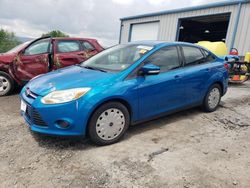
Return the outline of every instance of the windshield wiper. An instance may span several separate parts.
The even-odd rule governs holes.
[[[84,68],[93,70],[97,70],[103,72],[108,72],[104,70],[99,68],[88,66],[81,66]]]

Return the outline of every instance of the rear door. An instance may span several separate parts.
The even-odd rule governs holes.
[[[210,58],[206,57],[204,53],[201,48],[190,46],[184,46],[183,44],[182,48],[185,64],[184,66],[185,74],[183,78],[183,81],[185,85],[186,89],[186,94],[187,102],[190,104],[197,103],[202,101],[207,89],[207,85],[206,84],[208,79],[212,76],[213,72],[214,66],[212,62],[216,60],[211,56],[210,57]]]
[[[83,54],[80,42],[79,40],[69,40],[61,39],[59,40],[55,40],[54,55],[54,69],[56,69],[69,66],[76,64],[78,64],[84,60],[86,58],[81,54]]]
[[[44,38],[35,41],[29,45],[23,50],[19,53],[13,63],[13,72],[18,79],[22,82],[26,82],[38,75],[46,73],[49,71],[50,57],[49,59],[51,52],[51,39],[49,38]]]
[[[138,77],[138,89],[140,114],[140,118],[145,119],[169,111],[182,107],[185,102],[185,86],[182,81],[183,77],[183,69],[182,64],[180,59],[180,55],[176,46],[169,47],[165,47],[159,50],[146,59],[145,63],[151,63],[156,65],[160,67],[161,72],[157,75],[150,75],[142,76]]]

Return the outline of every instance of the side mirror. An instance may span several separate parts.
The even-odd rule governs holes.
[[[156,75],[160,73],[160,67],[157,66],[153,64],[149,63],[150,64],[147,64],[140,68],[140,74],[145,75]]]

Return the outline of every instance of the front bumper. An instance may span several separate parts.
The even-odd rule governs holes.
[[[22,111],[21,114],[22,115],[32,131],[45,134],[63,136],[85,136],[88,117],[89,113],[88,112],[88,105],[79,105],[79,101],[74,101],[62,104],[46,105],[41,102],[41,96],[36,96],[36,98],[30,96],[26,96],[24,88],[20,95],[21,100],[25,101],[27,108],[25,112]],[[59,126],[58,121],[65,121],[69,123],[69,125],[66,129]]]

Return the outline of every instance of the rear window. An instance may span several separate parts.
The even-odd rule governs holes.
[[[83,41],[82,44],[83,49],[87,51],[91,51],[96,49],[94,48],[93,45],[86,41]]]
[[[78,41],[58,41],[57,46],[57,50],[59,53],[63,53],[70,52],[80,51],[80,46]]]
[[[192,47],[186,46],[181,47],[183,48],[184,55],[185,59],[186,65],[192,65],[202,63],[204,60],[204,56],[199,48]]]
[[[210,52],[206,51],[208,50],[203,50],[203,51],[205,55],[206,62],[211,62],[215,61],[216,57]]]

